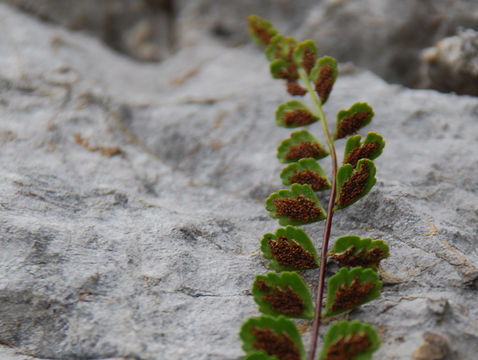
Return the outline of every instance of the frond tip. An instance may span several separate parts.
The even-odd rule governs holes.
[[[277,30],[273,27],[271,22],[260,17],[255,15],[250,15],[248,18],[248,24],[249,32],[255,42],[260,45],[268,45],[273,37],[277,34]]]

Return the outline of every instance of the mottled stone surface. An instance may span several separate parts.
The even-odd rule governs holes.
[[[289,99],[282,83],[270,79],[266,61],[252,46],[232,49],[213,44],[186,48],[161,64],[139,64],[111,52],[95,40],[41,23],[0,4],[0,278],[0,357],[11,360],[34,358],[149,359],[240,359],[243,355],[237,333],[242,322],[259,313],[249,291],[255,274],[268,271],[258,248],[263,233],[276,231],[277,222],[267,217],[264,198],[282,186],[278,175],[282,167],[275,158],[276,147],[290,132],[273,125],[276,106]],[[444,337],[453,359],[473,360],[478,350],[478,312],[476,301],[478,282],[477,224],[478,210],[478,98],[417,91],[386,83],[371,73],[342,65],[341,75],[324,110],[332,126],[337,112],[357,101],[369,101],[377,115],[367,129],[381,132],[388,144],[377,162],[377,184],[368,196],[335,216],[331,238],[351,233],[364,237],[382,238],[390,244],[392,256],[382,263],[383,296],[351,313],[350,318],[368,321],[378,329],[383,343],[374,359],[409,359],[424,342],[422,336],[426,331]],[[323,228],[322,223],[304,227],[318,247]],[[306,282],[314,288],[317,270],[306,273]],[[309,342],[311,327],[303,323],[304,341]],[[314,123],[310,130],[320,138],[320,125]],[[329,172],[328,158],[321,161]],[[338,271],[333,264],[328,273]],[[336,144],[342,150],[343,139]]]
[[[105,1],[89,0],[74,1],[66,0],[0,0],[0,2],[6,3],[35,16],[45,22],[58,24],[71,30],[85,32],[96,37],[115,50],[138,60],[147,61],[157,61],[162,60],[169,56],[174,49],[173,38],[175,18],[171,0],[109,0]]]
[[[432,46],[444,37],[455,35],[460,27],[478,30],[478,6],[474,0],[453,1],[449,0],[420,1],[408,0],[401,1],[387,0],[361,0],[357,1],[343,0],[326,0],[318,4],[309,12],[305,23],[301,30],[301,37],[311,37],[317,41],[321,50],[343,61],[350,61],[357,65],[371,70],[388,81],[412,87],[418,86],[419,75],[420,53],[424,48]]]
[[[468,89],[470,82],[446,88],[437,86],[434,82],[423,83],[419,72],[421,60],[420,55],[423,49],[430,47],[443,38],[456,35],[461,27],[478,30],[478,6],[475,0],[447,0],[422,1],[410,0],[332,0],[312,1],[308,0],[292,1],[270,0],[265,1],[243,0],[231,2],[225,1],[197,0],[195,1],[177,1],[176,38],[182,44],[192,44],[202,42],[205,38],[212,37],[230,46],[250,42],[243,22],[251,12],[272,20],[280,32],[287,35],[293,35],[300,39],[312,39],[316,41],[321,52],[335,57],[342,62],[349,61],[364,68],[371,70],[388,81],[412,87],[428,86],[444,91],[454,91],[471,94]]]
[[[453,91],[459,94],[470,94],[478,97],[478,32],[471,29],[459,31],[458,35],[443,39],[435,44],[435,46],[423,50],[421,58],[422,59],[421,70],[422,87],[435,88],[441,91],[448,92]]]
[[[478,31],[478,6],[475,0],[400,0],[293,0],[240,0],[228,1],[206,0],[116,0],[101,1],[91,0],[74,1],[66,0],[0,0],[33,14],[43,20],[51,21],[73,29],[86,31],[98,37],[111,47],[137,59],[148,60],[163,60],[179,49],[213,41],[229,47],[234,47],[250,42],[245,24],[248,14],[256,14],[271,20],[282,33],[302,39],[311,38],[317,42],[322,53],[336,57],[342,62],[348,61],[374,72],[388,81],[412,87],[430,87],[438,90],[477,95],[469,91],[472,81],[448,81],[454,86],[443,87],[434,74],[427,72],[421,73],[421,52],[444,38],[457,35],[462,28]],[[451,73],[459,80],[461,75]]]

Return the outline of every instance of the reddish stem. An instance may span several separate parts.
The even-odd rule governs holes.
[[[330,235],[333,215],[334,213],[333,209],[335,204],[336,192],[336,184],[337,162],[335,155],[333,151],[332,156],[333,169],[332,172],[333,177],[332,184],[332,188],[328,206],[326,223],[324,233],[321,256],[321,262],[319,272],[319,280],[317,294],[316,308],[313,326],[312,344],[308,359],[309,360],[314,360],[316,352],[319,331],[321,319],[322,302],[324,290],[326,266],[327,266],[327,258],[328,246]]]
[[[317,346],[318,335],[320,326],[320,322],[325,279],[325,274],[327,262],[327,253],[329,241],[336,197],[336,192],[337,157],[333,140],[330,135],[324,113],[323,114],[322,105],[316,93],[312,88],[309,78],[303,69],[299,69],[299,75],[302,81],[306,86],[309,93],[316,107],[323,129],[324,134],[326,138],[330,153],[332,162],[332,188],[327,211],[327,217],[322,246],[322,253],[319,274],[319,281],[318,285],[317,298],[313,328],[313,335],[311,349],[308,360],[314,360]]]

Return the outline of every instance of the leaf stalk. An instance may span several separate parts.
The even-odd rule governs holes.
[[[314,360],[316,352],[321,319],[322,303],[324,290],[327,261],[328,246],[330,237],[332,221],[336,196],[336,191],[337,185],[336,181],[337,167],[337,156],[333,140],[332,140],[321,104],[320,100],[310,84],[310,81],[306,73],[303,69],[299,69],[299,75],[301,80],[304,84],[316,108],[318,117],[319,117],[329,150],[332,162],[332,187],[327,210],[327,215],[323,238],[322,247],[317,296],[313,326],[313,331],[312,340],[308,360]]]

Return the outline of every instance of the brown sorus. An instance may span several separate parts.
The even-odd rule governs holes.
[[[336,260],[340,266],[348,266],[353,267],[357,266],[368,267],[373,266],[377,267],[380,261],[384,258],[385,250],[378,248],[373,248],[370,250],[362,249],[355,253],[356,248],[353,246],[346,251],[340,254],[335,254],[333,253],[329,255]]]
[[[340,285],[335,295],[334,301],[330,308],[331,311],[351,309],[361,303],[367,296],[375,285],[375,282],[361,282],[359,278],[355,275],[353,280],[349,286],[345,284]]]
[[[355,168],[359,160],[365,158],[370,158],[372,156],[379,146],[380,145],[376,142],[371,142],[373,143],[366,143],[353,149],[345,158],[343,163],[346,164],[350,164]]]
[[[276,58],[282,58],[286,61],[287,65],[287,67],[285,68],[281,68],[278,73],[278,77],[282,79],[288,80],[288,82],[292,82],[296,81],[299,77],[297,70],[297,68],[292,59],[292,55],[295,48],[294,46],[290,45],[289,47],[289,51],[286,57],[284,58],[282,57],[281,52],[281,47],[280,43],[277,47],[275,55]]]
[[[271,290],[271,287],[264,281],[266,280],[261,279],[257,279],[255,282],[255,284],[260,291],[263,292],[267,292]]]
[[[289,81],[297,80],[299,77],[295,63],[293,61],[293,54],[295,47],[295,46],[290,45],[289,50],[289,52],[287,56],[288,67]]]
[[[326,102],[332,90],[334,82],[333,70],[331,66],[325,65],[320,68],[319,75],[316,80],[315,85],[315,89],[319,96],[322,104]]]
[[[354,113],[347,116],[342,119],[339,124],[335,136],[336,140],[353,134],[359,130],[363,125],[366,120],[371,114],[368,112],[364,112],[360,113]]]
[[[318,266],[313,255],[306,251],[303,247],[293,240],[288,239],[284,236],[280,236],[276,242],[270,238],[268,240],[268,244],[271,249],[271,253],[279,264],[284,267],[299,269],[307,269],[314,268]]]
[[[276,208],[276,216],[287,216],[291,220],[296,220],[301,221],[306,223],[312,221],[316,220],[322,216],[322,211],[316,204],[313,200],[308,199],[303,196],[299,194],[295,199],[291,198],[274,198],[274,204]]]
[[[283,68],[280,69],[278,73],[278,77],[282,79],[286,80],[289,82],[296,82],[299,77],[294,64],[288,64],[287,69]]]
[[[272,38],[271,34],[269,33],[268,29],[253,21],[250,24],[254,33],[263,43],[268,45],[270,42]]]
[[[278,73],[278,77],[282,79],[286,79],[285,80],[289,79],[289,75],[288,71],[283,68],[281,68]]]
[[[345,206],[349,204],[358,198],[362,193],[364,191],[368,181],[369,175],[369,169],[366,164],[362,164],[360,170],[356,170],[342,185],[340,193],[337,200],[337,205],[341,206]]]
[[[307,74],[310,74],[310,72],[314,65],[315,61],[315,56],[314,52],[307,47],[304,48],[302,64]]]
[[[352,359],[357,355],[362,352],[370,348],[372,344],[370,342],[366,333],[361,334],[353,334],[346,337],[342,337],[337,341],[329,346],[325,360],[348,360]]]
[[[307,169],[303,171],[297,171],[288,179],[290,183],[309,184],[314,191],[318,191],[325,188],[330,187],[326,179],[315,172]]]
[[[302,96],[306,94],[307,92],[307,90],[300,85],[297,81],[288,81],[286,84],[288,93],[293,96]]]
[[[296,161],[305,158],[319,158],[323,157],[325,153],[323,149],[321,148],[319,144],[304,141],[294,145],[290,146],[290,148],[285,157],[288,160]]]
[[[287,284],[284,291],[277,286],[275,286],[272,293],[263,295],[261,300],[268,302],[273,310],[286,314],[291,315],[297,315],[301,314],[305,306],[302,300],[299,295],[292,290]]]
[[[286,126],[303,126],[308,125],[316,121],[316,119],[311,113],[311,112],[305,109],[295,109],[291,110],[285,111],[282,121]]]
[[[257,350],[261,350],[265,352],[271,356],[276,356],[280,360],[300,360],[300,353],[298,349],[292,340],[285,334],[278,335],[271,330],[266,328],[262,329],[253,326],[251,329],[253,334],[255,338],[255,341],[252,346]]]

